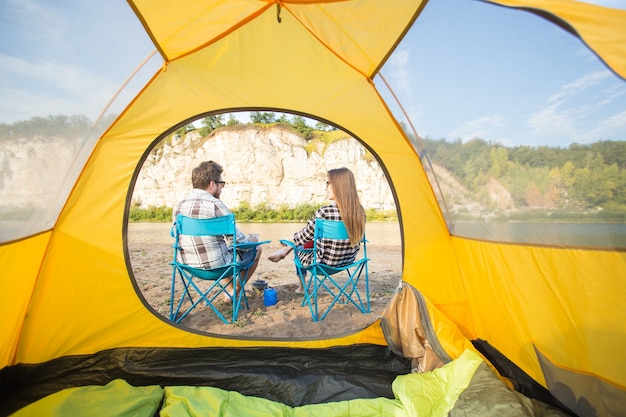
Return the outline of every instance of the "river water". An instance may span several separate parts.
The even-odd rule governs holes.
[[[494,241],[528,243],[547,245],[616,248],[626,248],[626,224],[548,223],[482,222],[457,222],[454,227],[453,234],[462,236]]]
[[[304,223],[237,223],[238,228],[245,233],[258,233],[260,240],[270,240],[277,241],[281,239],[285,239],[292,240],[293,233],[304,227]],[[401,245],[400,228],[398,222],[381,222],[379,223],[368,223],[366,226],[366,234],[369,244],[376,245]]]
[[[454,235],[498,242],[525,243],[545,245],[587,247],[614,248],[626,248],[626,224],[543,223],[485,222],[456,222],[453,232]],[[277,241],[283,238],[291,239],[292,233],[303,227],[303,223],[239,223],[238,226],[246,233],[259,233],[260,239]],[[400,227],[397,222],[367,223],[366,233],[368,241],[374,245],[401,245]]]
[[[498,242],[525,243],[545,245],[610,248],[626,248],[626,224],[534,223],[456,222],[453,232],[454,235]],[[261,240],[272,240],[276,245],[280,239],[290,239],[293,233],[303,227],[304,223],[238,223],[238,227],[245,233],[254,233],[259,234]],[[366,230],[367,238],[370,245],[401,245],[400,225],[396,222],[367,223]],[[164,229],[161,233],[165,242],[170,242],[169,229],[170,225],[164,223],[158,225],[152,224],[152,228]],[[137,225],[133,229],[135,233],[141,233],[142,228]]]

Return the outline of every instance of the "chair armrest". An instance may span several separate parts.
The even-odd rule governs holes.
[[[267,240],[265,241],[253,242],[249,242],[237,243],[235,247],[238,249],[248,249],[259,246],[265,244],[267,244],[271,242],[271,240]]]
[[[280,242],[281,243],[286,246],[288,246],[292,248],[296,248],[295,244],[292,242],[288,240],[281,239]]]
[[[298,255],[297,254],[302,252],[304,253],[311,252],[315,251],[313,247],[309,248],[304,248],[300,246],[295,245],[294,243],[288,240],[285,240],[281,239],[280,241],[283,245],[291,247],[294,251],[294,254]]]

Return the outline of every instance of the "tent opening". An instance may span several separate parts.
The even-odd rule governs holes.
[[[214,160],[224,167],[223,178],[226,182],[220,198],[235,215],[238,228],[244,233],[259,234],[261,240],[272,240],[264,246],[260,262],[246,289],[250,308],[241,312],[235,326],[225,324],[206,306],[198,306],[178,325],[190,329],[214,334],[264,338],[315,338],[351,333],[367,327],[377,320],[401,281],[402,267],[402,246],[395,197],[386,174],[375,155],[358,140],[336,126],[307,116],[269,110],[200,115],[193,120],[183,122],[161,135],[146,152],[138,168],[127,212],[127,258],[136,289],[150,309],[164,319],[169,320],[172,277],[173,239],[171,235],[172,207],[191,190],[191,170],[203,161]],[[274,264],[267,256],[281,246],[279,239],[292,239],[293,233],[303,228],[319,207],[328,203],[325,183],[328,169],[348,167],[354,174],[360,200],[367,213],[366,229],[371,313],[362,314],[351,305],[336,306],[321,323],[313,323],[308,307],[301,305],[302,295],[296,292],[298,281],[292,255]],[[258,279],[277,290],[277,306],[264,306],[263,293],[251,285]],[[223,306],[225,313],[230,313],[228,304]]]

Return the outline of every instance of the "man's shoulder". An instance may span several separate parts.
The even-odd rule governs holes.
[[[197,189],[192,189],[187,195],[180,200],[180,201],[203,200],[215,201],[218,200],[212,194],[205,190]]]
[[[173,214],[174,216],[179,213],[190,217],[199,218],[210,218],[214,217],[220,202],[220,200],[216,198],[207,191],[198,189],[193,189],[183,198],[176,204]]]

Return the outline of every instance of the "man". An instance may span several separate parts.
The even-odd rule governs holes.
[[[217,163],[213,161],[204,161],[192,170],[192,183],[193,189],[186,197],[179,201],[173,211],[174,222],[178,213],[193,218],[212,218],[227,215],[232,213],[219,198],[226,183],[222,179],[223,168]],[[219,267],[232,261],[232,251],[228,246],[233,242],[227,242],[223,236],[192,236],[182,235],[179,241],[180,248],[179,252],[182,263],[195,268],[208,269]],[[251,277],[257,267],[262,251],[260,246],[251,249],[238,251],[238,259],[244,268],[242,277]],[[255,235],[246,235],[237,229],[237,243],[259,241]],[[224,302],[228,303],[232,302],[231,298],[225,294]],[[232,284],[227,287],[228,293],[232,294]]]

